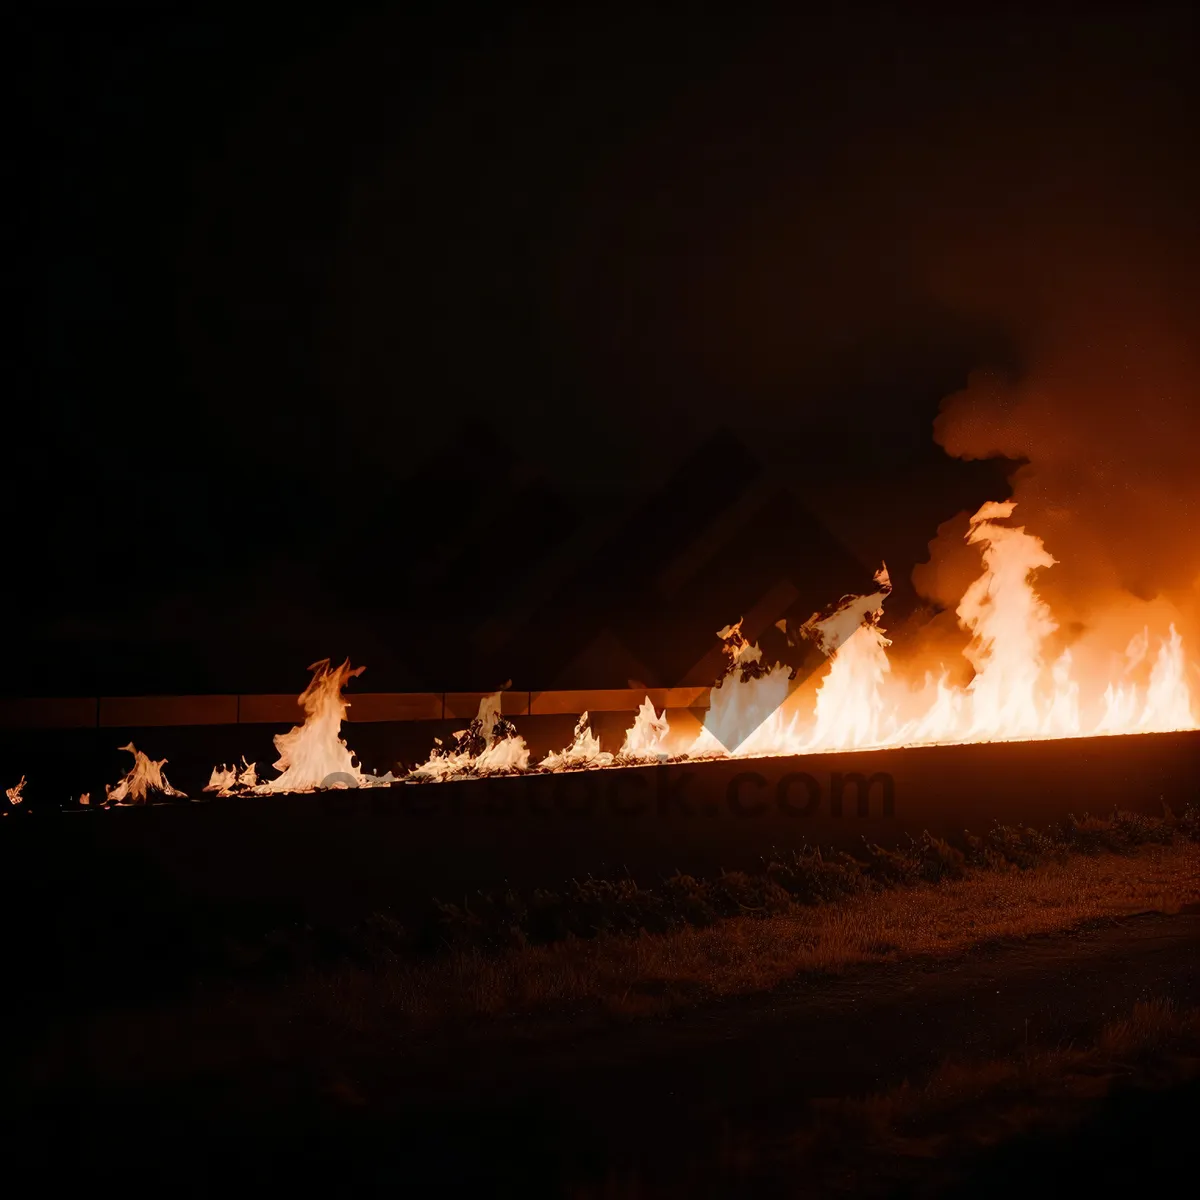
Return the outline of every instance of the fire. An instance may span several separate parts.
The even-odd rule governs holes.
[[[154,795],[186,799],[185,794],[172,787],[162,770],[168,760],[153,760],[130,743],[120,748],[134,755],[134,764],[127,774],[113,786],[106,785],[106,804],[145,804]]]
[[[962,653],[974,673],[966,685],[954,685],[945,666],[915,687],[893,671],[882,617],[892,584],[885,565],[875,574],[875,591],[845,598],[825,614],[815,614],[788,640],[813,646],[828,659],[807,714],[799,706],[806,692],[792,689],[792,669],[780,663],[768,664],[737,622],[718,631],[726,653],[726,673],[711,689],[704,727],[681,758],[802,754],[836,750],[1195,729],[1183,640],[1172,624],[1151,663],[1149,629],[1128,646],[1124,673],[1102,690],[1077,677],[1077,661],[1070,647],[1048,654],[1059,624],[1035,587],[1036,574],[1056,564],[1040,538],[1010,523],[1015,503],[986,503],[970,521],[966,542],[980,549],[983,570],[963,595],[955,613],[967,641]],[[645,697],[618,753],[605,752],[584,711],[568,745],[531,765],[528,745],[501,711],[502,691],[482,698],[477,716],[444,747],[438,738],[428,759],[404,776],[411,783],[526,772],[592,769],[668,759],[668,719]],[[376,781],[360,773],[338,732],[347,707],[340,690],[359,671],[316,664],[313,679],[300,701],[309,714],[304,726],[277,738],[283,775],[256,791],[289,791]],[[215,770],[209,788],[220,791],[231,788],[232,768]]]
[[[581,715],[575,729],[572,743],[562,751],[549,753],[538,765],[544,769],[552,771],[570,768],[593,767],[602,767],[612,765],[614,754],[601,751],[599,738],[591,731],[588,721],[588,714],[585,710]]]
[[[665,710],[662,714],[657,714],[655,708],[647,696],[641,704],[633,725],[626,732],[622,746],[617,756],[623,762],[661,761],[669,756],[666,745],[670,730]]]
[[[22,793],[27,781],[24,773],[20,780],[13,786],[6,789],[5,794],[10,804],[14,805],[18,805],[23,802],[23,797]]]
[[[306,713],[305,723],[273,738],[280,759],[273,765],[280,773],[279,777],[254,787],[260,793],[307,791],[322,786],[333,777],[345,786],[358,786],[364,782],[364,774],[339,733],[349,705],[342,693],[347,682],[365,671],[364,667],[351,668],[348,659],[335,669],[327,659],[311,665],[312,679],[296,702]]]
[[[885,737],[884,728],[885,713],[882,688],[890,669],[885,649],[891,644],[877,622],[880,612],[863,622],[835,653],[831,669],[817,693],[814,733],[808,747],[812,749],[848,749],[877,744]]]
[[[943,668],[935,686],[933,699],[923,716],[906,729],[905,734],[916,744],[934,742],[944,735],[945,731],[954,729],[961,719],[964,698],[960,691],[950,686],[948,682],[948,672]],[[925,686],[927,694],[933,677],[927,672]]]
[[[1070,736],[1078,734],[1080,725],[1079,704],[1079,683],[1072,678],[1072,656],[1069,648],[1056,660],[1052,667],[1053,699],[1047,718],[1047,733],[1051,736]]]
[[[779,709],[766,716],[754,734],[740,741],[735,753],[801,753],[839,749],[1172,731],[1196,728],[1182,638],[1173,624],[1159,644],[1146,684],[1139,685],[1135,676],[1150,657],[1148,628],[1128,645],[1124,675],[1094,696],[1086,695],[1069,647],[1047,662],[1047,645],[1059,624],[1034,587],[1036,573],[1057,563],[1038,538],[1021,527],[1002,524],[1014,515],[1014,502],[985,504],[970,521],[967,542],[981,548],[983,571],[964,593],[955,613],[969,640],[962,653],[974,671],[966,687],[953,687],[944,668],[936,682],[929,673],[917,694],[893,677],[886,651],[891,644],[880,623],[884,599],[890,590],[885,567],[875,578],[881,589],[869,596],[845,600],[829,618],[814,618],[800,631],[832,656],[818,689],[812,718],[806,727],[796,715],[783,727]],[[693,748],[712,753],[731,709],[760,710],[760,693],[777,694],[786,670],[778,665],[756,679],[732,672],[713,690],[712,737]],[[902,722],[900,712],[918,712]]]
[[[702,732],[676,755],[690,759],[812,753],[835,750],[1177,731],[1199,727],[1190,687],[1189,668],[1182,637],[1174,624],[1156,639],[1147,625],[1127,644],[1123,665],[1107,680],[1062,640],[1058,621],[1035,587],[1038,573],[1057,565],[1040,538],[1011,523],[1015,503],[986,503],[970,520],[966,541],[981,553],[982,573],[967,587],[956,610],[971,677],[958,685],[944,663],[915,685],[893,668],[882,618],[892,585],[885,565],[875,576],[875,591],[844,599],[791,632],[789,644],[826,659],[814,690],[794,685],[793,667],[764,661],[762,650],[742,633],[741,621],[719,630],[727,660],[724,675],[712,688]],[[617,753],[604,750],[584,711],[567,746],[530,765],[530,749],[502,710],[503,691],[483,696],[476,717],[445,747],[438,738],[428,759],[403,776],[414,783],[538,771],[567,771],[663,761],[670,757],[668,719],[646,696]],[[260,782],[253,762],[215,767],[204,790],[223,796],[311,791],[318,788],[375,786],[399,782],[390,772],[382,777],[364,772],[340,732],[350,704],[342,692],[364,670],[323,660],[309,668],[313,676],[297,701],[306,714],[303,723],[275,737],[277,778]],[[107,804],[144,803],[153,795],[181,797],[161,772],[166,760],[151,760],[130,743],[135,765],[106,795]],[[25,777],[6,793],[12,805],[20,803]]]
[[[875,576],[878,591],[844,600],[827,616],[814,615],[797,633],[820,648],[830,659],[807,718],[789,695],[790,669],[778,663],[765,670],[758,647],[749,645],[737,625],[721,630],[728,654],[727,674],[712,690],[705,727],[688,756],[798,754],[847,749],[1183,730],[1196,727],[1182,638],[1173,624],[1160,643],[1144,686],[1135,678],[1150,658],[1148,628],[1128,646],[1124,675],[1090,694],[1076,674],[1076,658],[1068,647],[1048,661],[1047,645],[1060,626],[1034,586],[1037,573],[1056,564],[1039,537],[1006,522],[1014,515],[1014,502],[986,503],[970,521],[966,542],[981,549],[983,571],[964,593],[955,613],[968,641],[962,653],[974,672],[966,686],[954,687],[944,666],[936,678],[928,671],[918,689],[895,677],[887,654],[891,643],[882,625],[883,607],[891,588],[886,566]]]
[[[1144,732],[1165,732],[1190,727],[1193,722],[1189,690],[1186,680],[1182,638],[1172,623],[1169,629],[1169,637],[1161,642],[1159,652],[1152,669],[1144,706],[1138,722],[1138,730]]]
[[[689,752],[688,757],[699,758],[726,755],[730,748],[755,747],[762,753],[771,753],[774,746],[786,743],[794,730],[785,721],[783,706],[789,691],[789,671],[777,663],[768,670],[763,664],[761,650],[742,635],[740,621],[719,631],[727,658],[726,674],[710,692],[710,702],[703,728]]]
[[[273,739],[280,757],[274,765],[280,773],[275,779],[259,782],[256,765],[243,756],[240,770],[236,765],[214,767],[204,791],[221,795],[290,793],[311,791],[320,788],[352,788],[385,785],[396,781],[391,772],[381,777],[364,772],[339,732],[350,704],[343,694],[346,684],[364,671],[364,667],[351,668],[348,659],[335,668],[328,659],[310,665],[312,678],[296,702],[306,713],[304,723]]]
[[[522,737],[516,733],[515,727],[501,713],[502,691],[483,696],[477,715],[466,729],[455,733],[453,747],[442,749],[440,739],[434,739],[438,746],[427,761],[414,769],[408,777],[414,781],[444,781],[452,778],[525,771],[528,767],[530,752]]]
[[[204,787],[203,792],[215,792],[221,796],[229,796],[241,792],[254,791],[258,784],[256,763],[249,763],[243,755],[241,770],[235,765],[227,767],[214,767],[208,784]]]

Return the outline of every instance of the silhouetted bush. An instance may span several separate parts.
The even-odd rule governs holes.
[[[1183,814],[1174,823],[1175,831],[1180,835],[1192,841],[1200,841],[1200,805],[1192,801],[1185,809]]]
[[[909,886],[921,880],[921,860],[907,847],[890,849],[874,844],[867,843],[866,848],[868,856],[867,875],[877,886],[888,887]]]
[[[985,847],[1022,870],[1032,869],[1053,861],[1064,861],[1070,849],[1070,844],[1064,841],[1057,830],[1041,831],[1029,827],[1004,825],[997,823],[985,838]]]
[[[1153,818],[1139,813],[1119,812],[1114,815],[1113,823],[1116,834],[1132,847],[1148,844],[1166,845],[1173,841],[1175,833],[1173,820],[1169,817]]]
[[[1132,847],[1115,820],[1107,820],[1086,814],[1082,818],[1070,817],[1067,828],[1067,834],[1072,851],[1093,856],[1102,852],[1126,854],[1131,852]]]
[[[629,877],[574,880],[558,889],[538,889],[523,895],[510,889],[476,895],[460,905],[435,902],[431,922],[416,943],[427,948],[465,946],[493,950],[579,938],[665,932],[684,926],[705,927],[733,917],[769,918],[803,906],[840,902],[863,892],[946,882],[962,878],[968,870],[1030,870],[1066,859],[1070,854],[1131,853],[1146,844],[1165,845],[1190,829],[1200,836],[1200,815],[1192,807],[1181,817],[1154,818],[1120,811],[1107,820],[1088,816],[1071,820],[1065,828],[1040,829],[997,824],[982,838],[965,830],[959,846],[926,832],[895,849],[866,842],[863,859],[814,847],[772,851],[759,871],[725,871],[712,879],[677,873],[648,888]],[[398,952],[388,947],[413,944],[400,929],[388,936],[372,934],[387,954]]]
[[[929,883],[940,883],[946,880],[960,879],[965,875],[966,859],[964,853],[947,842],[932,835],[926,830],[919,839],[914,839],[910,853],[918,861],[920,878]]]
[[[1200,838],[1200,806],[1190,803],[1181,815],[1154,817],[1119,811],[1104,819],[1087,815],[1046,831],[998,823],[982,837],[966,831],[952,842],[926,832],[895,848],[866,843],[861,857],[812,846],[772,850],[758,869],[700,877],[679,872],[648,887],[627,875],[614,878],[585,877],[552,888],[483,890],[452,903],[435,899],[409,924],[379,911],[354,925],[314,927],[285,909],[238,906],[225,910],[189,907],[160,882],[134,875],[100,893],[101,903],[81,907],[64,899],[61,923],[70,979],[80,990],[102,974],[113,975],[136,995],[192,972],[260,979],[322,969],[344,961],[366,968],[461,948],[497,954],[528,945],[607,936],[662,934],[684,927],[706,927],[734,917],[771,918],[807,906],[842,903],[866,892],[962,879],[966,872],[1032,870],[1077,854],[1135,854],[1140,847]],[[32,982],[61,983],[50,962],[42,975],[29,973]],[[146,896],[154,896],[148,920]]]
[[[868,885],[864,864],[843,852],[832,852],[827,855],[818,848],[806,847],[801,850],[774,851],[766,866],[766,873],[799,904],[808,905],[833,902],[864,891]]]

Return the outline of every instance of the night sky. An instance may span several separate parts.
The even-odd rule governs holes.
[[[989,369],[1000,415],[1046,362],[1094,364],[1127,334],[1197,345],[1197,19],[1186,9],[1107,6],[1073,19],[1008,6],[993,15],[858,7],[817,18],[519,15],[491,6],[337,6],[280,17],[52,8],[27,17],[14,44],[26,111],[14,233],[20,332],[5,420],[6,594],[16,659],[9,692],[292,688],[312,658],[349,655],[368,664],[372,687],[495,687],[501,674],[555,672],[579,647],[516,655],[538,632],[537,569],[573,553],[557,587],[595,599],[573,613],[590,638],[619,609],[633,639],[638,580],[684,547],[687,520],[645,513],[598,558],[588,539],[668,483],[675,501],[700,504],[727,467],[787,493],[780,528],[817,527],[864,568],[889,560],[901,610],[920,604],[908,580],[944,521],[1008,490],[1006,474],[1045,448],[1032,436],[966,438],[952,459],[933,438],[940,404]],[[1103,476],[1133,490],[1196,429],[1194,356],[1145,382],[1150,450]],[[776,557],[762,547],[744,588],[688,596],[690,617],[715,629],[757,598],[774,571],[825,578],[781,532]],[[1069,461],[1074,407],[1058,405],[1059,420],[1035,425]],[[1195,508],[1188,508],[1181,554],[1200,560]],[[1138,565],[1141,589],[1155,589],[1157,558]],[[510,621],[510,638],[479,631],[489,620]],[[711,578],[737,576],[736,555]]]

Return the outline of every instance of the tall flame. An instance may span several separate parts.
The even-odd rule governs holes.
[[[333,668],[327,658],[310,666],[312,678],[297,702],[307,714],[302,725],[293,727],[288,733],[276,735],[273,740],[280,757],[274,765],[281,775],[257,787],[260,792],[300,792],[323,786],[330,777],[342,777],[339,781],[357,786],[364,782],[364,773],[339,733],[349,705],[342,692],[349,680],[361,674],[365,667],[351,668],[348,660]]]
[[[836,649],[830,669],[816,694],[815,727],[808,749],[834,750],[876,745],[884,738],[884,703],[882,688],[890,669],[885,649],[891,644],[881,627],[872,620],[866,620]]]
[[[1056,564],[1041,540],[1021,527],[1002,524],[1014,513],[1013,501],[986,503],[970,520],[966,542],[981,548],[983,572],[967,589],[955,613],[969,640],[963,652],[974,673],[966,687],[954,687],[944,666],[938,678],[926,673],[923,686],[915,691],[893,676],[886,650],[891,644],[879,622],[890,585],[885,566],[876,576],[877,592],[844,599],[828,616],[815,616],[798,631],[829,655],[829,665],[817,689],[810,721],[794,711],[785,719],[789,672],[778,665],[764,672],[758,647],[749,645],[736,625],[721,632],[734,637],[731,669],[710,693],[710,707],[704,730],[690,751],[693,756],[733,753],[739,755],[792,754],[839,749],[1182,730],[1196,727],[1182,637],[1173,624],[1159,645],[1144,686],[1136,678],[1150,658],[1150,633],[1146,629],[1127,646],[1124,673],[1103,691],[1085,694],[1071,649],[1064,649],[1048,663],[1046,649],[1059,624],[1034,587],[1035,573]]]
[[[1028,534],[1023,527],[1010,528],[997,524],[997,519],[1011,517],[1015,504],[1011,502],[985,504],[971,520],[967,542],[983,546],[984,573],[969,586],[957,610],[961,625],[974,635],[964,654],[977,672],[969,686],[971,717],[968,736],[986,738],[1036,734],[1043,724],[1038,702],[1038,685],[1043,671],[1042,642],[1058,628],[1049,609],[1032,588],[1032,572],[1055,563],[1039,539]]]
[[[1168,638],[1161,642],[1159,652],[1152,669],[1145,702],[1138,724],[1138,730],[1145,732],[1166,732],[1190,727],[1194,722],[1186,677],[1182,638],[1171,623]]]

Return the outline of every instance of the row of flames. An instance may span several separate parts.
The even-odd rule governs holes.
[[[1148,628],[1133,638],[1107,687],[1082,694],[1070,648],[1048,661],[1045,648],[1058,623],[1033,586],[1034,573],[1055,563],[1040,539],[1006,522],[1016,507],[1010,502],[985,504],[971,520],[966,541],[982,550],[983,572],[964,593],[956,615],[970,639],[963,653],[974,672],[969,684],[953,685],[946,669],[914,684],[893,677],[887,651],[891,644],[880,622],[891,585],[885,566],[876,575],[874,592],[849,598],[790,633],[788,641],[816,646],[828,660],[813,693],[797,686],[793,667],[763,662],[762,650],[742,635],[739,622],[720,631],[727,657],[726,673],[712,689],[704,725],[689,745],[673,740],[665,712],[658,713],[647,696],[617,753],[604,751],[584,712],[568,746],[533,763],[527,743],[501,711],[501,692],[483,698],[476,718],[447,745],[436,742],[430,757],[401,778],[364,773],[340,734],[347,707],[342,689],[364,669],[319,662],[299,702],[306,715],[303,724],[275,737],[278,777],[262,782],[253,763],[216,767],[205,790],[224,796],[427,782],[526,772],[588,769],[688,758],[794,755],[837,750],[1175,731],[1200,727],[1189,685],[1189,669],[1182,640],[1173,623],[1153,647]],[[129,744],[135,763],[124,779],[106,789],[106,803],[142,803],[155,796],[180,796],[163,773],[164,760],[154,761]],[[23,779],[9,799],[19,801]]]

